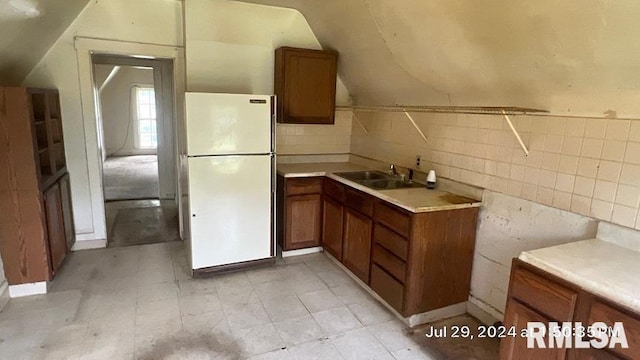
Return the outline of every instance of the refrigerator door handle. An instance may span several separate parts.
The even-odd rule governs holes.
[[[276,151],[276,146],[277,139],[276,137],[277,127],[276,123],[277,119],[277,98],[274,94],[274,96],[271,96],[271,150],[274,154]]]
[[[272,192],[275,196],[277,190],[276,189],[277,178],[276,163],[276,158],[275,154],[271,154],[272,168]]]

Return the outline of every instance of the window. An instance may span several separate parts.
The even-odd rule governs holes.
[[[157,135],[156,118],[155,95],[153,88],[148,88],[138,87],[136,90],[137,116],[137,147],[143,149],[157,148]]]

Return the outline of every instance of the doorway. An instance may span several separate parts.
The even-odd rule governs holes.
[[[108,247],[115,247],[174,241],[179,240],[178,210],[175,197],[175,171],[173,109],[172,61],[167,59],[153,59],[106,55],[92,55],[99,146],[101,153]]]

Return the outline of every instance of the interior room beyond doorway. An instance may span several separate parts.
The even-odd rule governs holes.
[[[94,56],[94,77],[97,94],[102,147],[103,183],[109,247],[155,243],[179,240],[177,207],[174,200],[162,195],[160,183],[163,173],[160,164],[162,152],[167,150],[167,143],[162,141],[162,115],[172,113],[172,109],[164,109],[162,81],[170,81],[163,78],[156,62],[142,59],[136,64],[137,59]]]

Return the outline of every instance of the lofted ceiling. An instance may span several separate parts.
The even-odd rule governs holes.
[[[528,1],[498,0],[483,2],[471,0],[398,0],[337,0],[319,1],[297,0],[240,0],[245,2],[294,8],[304,15],[323,46],[340,51],[340,74],[357,105],[449,105],[522,106],[547,109],[555,113],[601,116],[639,116],[640,102],[636,99],[640,91],[640,42],[634,40],[640,36],[640,2],[604,0],[550,0]]]
[[[18,85],[83,9],[90,0],[0,0],[0,53],[0,85]]]
[[[323,47],[336,49],[340,54],[339,73],[355,103],[361,105],[398,105],[517,106],[547,109],[557,114],[640,118],[640,42],[634,40],[640,37],[640,2],[605,0],[550,0],[528,1],[498,0],[479,2],[471,0],[329,0],[321,1],[299,0],[238,0],[243,2],[297,9],[303,14]],[[0,83],[12,85],[20,82],[82,10],[90,0],[0,0]]]

